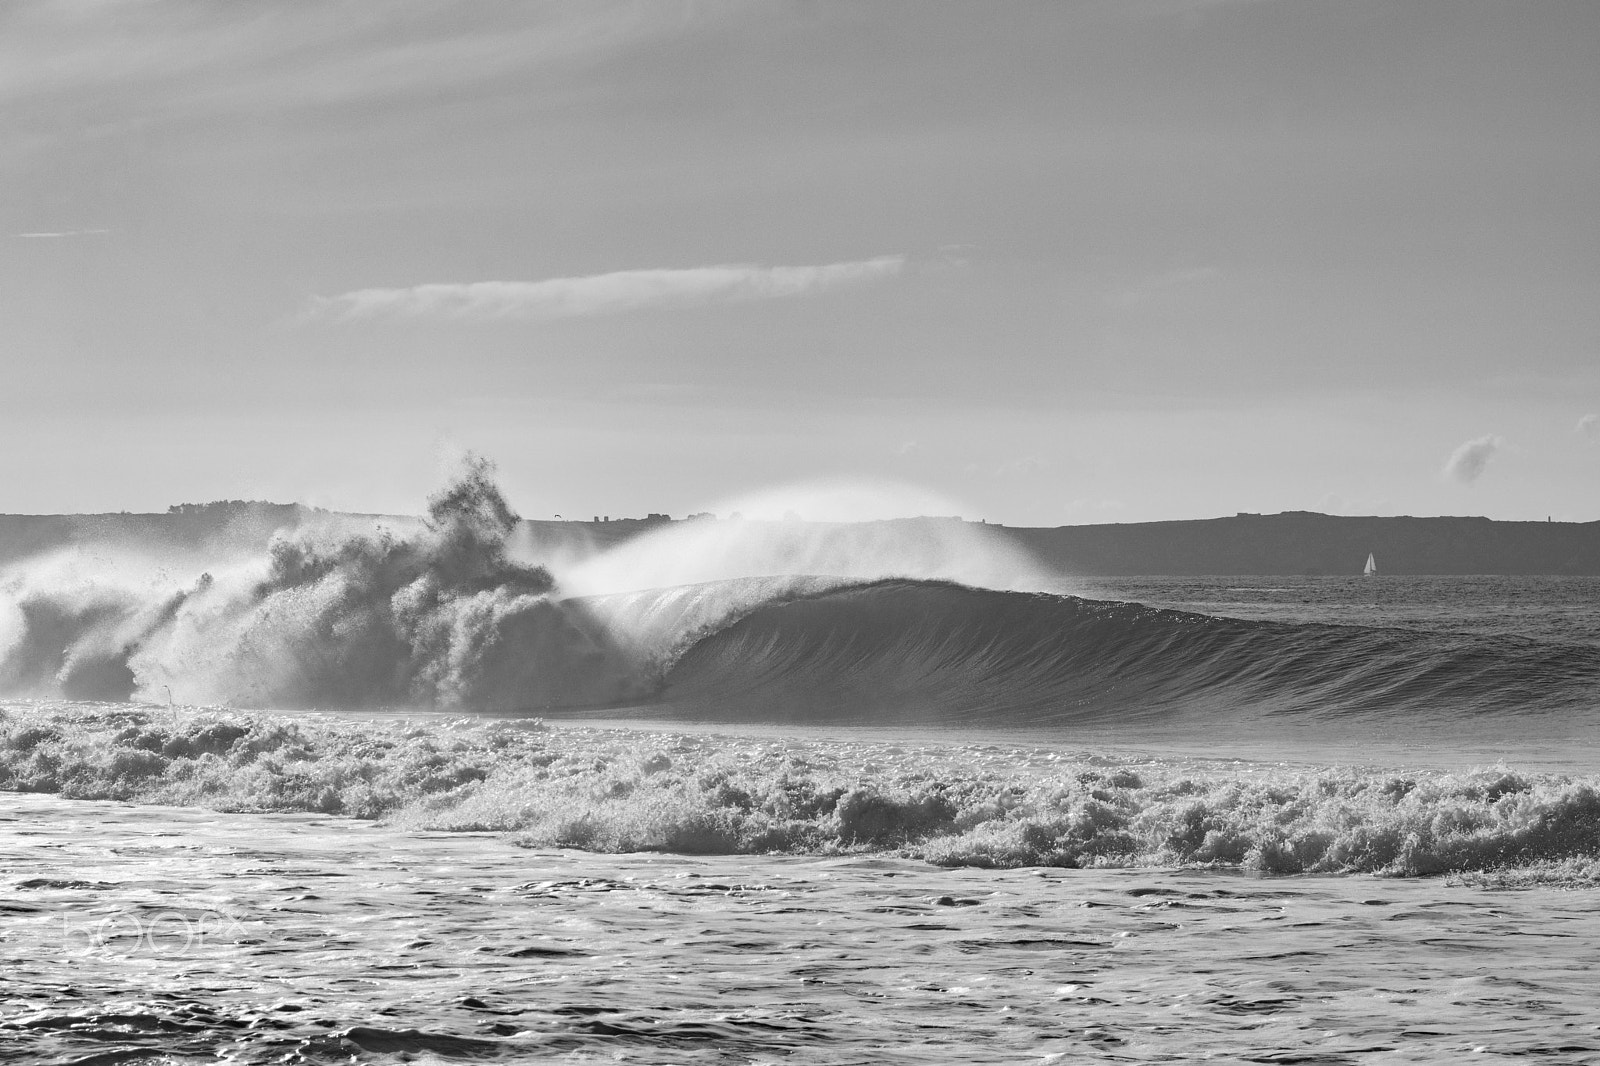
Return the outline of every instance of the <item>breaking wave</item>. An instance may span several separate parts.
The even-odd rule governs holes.
[[[0,572],[0,694],[25,697],[214,704],[245,708],[392,707],[510,711],[638,704],[661,696],[672,664],[689,645],[759,607],[885,572],[1005,584],[1033,566],[1021,552],[947,519],[812,527],[795,522],[669,525],[603,552],[527,544],[527,531],[495,485],[489,463],[472,458],[458,479],[429,500],[426,517],[352,530],[348,521],[307,521],[279,531],[262,552],[203,569],[194,560],[187,580],[159,537],[92,553],[75,546],[41,554]]]
[[[556,565],[515,548],[521,524],[479,459],[432,499],[416,529],[364,531],[313,524],[277,534],[263,556],[178,581],[63,553],[13,568],[0,583],[0,693],[38,698],[151,701],[250,708],[409,707],[516,713],[647,707],[655,715],[718,720],[1051,727],[1087,722],[1127,722],[1180,710],[1309,716],[1528,713],[1600,707],[1600,648],[1392,629],[1231,619],[1015,589],[1040,582],[1016,552],[970,526],[945,520],[800,529],[799,523],[689,523]]]
[[[1600,648],[1370,627],[1252,621],[1054,595],[972,589],[947,583],[890,581],[836,588],[764,605],[689,647],[666,674],[665,703],[716,717],[738,717],[749,707],[772,719],[905,721],[1031,727],[1099,721],[1125,722],[1178,709],[1324,716],[1559,712],[1600,707]]]

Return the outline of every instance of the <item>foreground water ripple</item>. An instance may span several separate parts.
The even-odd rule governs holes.
[[[1500,893],[1428,879],[1258,878],[1220,871],[943,869],[895,858],[697,857],[520,849],[491,834],[414,832],[314,814],[245,815],[6,794],[0,824],[5,893],[0,906],[0,1054],[14,1061],[69,1063],[170,1062],[526,1061],[895,1063],[1220,1060],[1311,1063],[1521,1060],[1600,1061],[1593,945],[1600,928],[1591,893],[1542,888]]]

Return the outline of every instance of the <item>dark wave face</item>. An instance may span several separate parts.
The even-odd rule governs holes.
[[[1092,721],[1130,721],[1174,711],[1212,708],[1322,717],[1361,714],[1465,714],[1549,712],[1600,707],[1600,648],[1363,627],[1250,621],[1052,595],[978,590],[943,583],[886,581],[765,604],[688,648],[665,675],[664,704],[680,712],[722,718],[1041,726]]]

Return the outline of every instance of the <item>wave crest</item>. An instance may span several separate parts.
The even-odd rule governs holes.
[[[438,495],[415,528],[363,530],[313,522],[277,534],[261,557],[187,579],[90,564],[67,553],[14,569],[0,579],[0,691],[18,695],[110,700],[142,699],[261,708],[398,706],[514,712],[648,705],[651,714],[720,720],[1048,727],[1129,722],[1181,712],[1220,717],[1536,713],[1600,708],[1600,648],[1361,627],[1252,621],[956,583],[975,574],[1004,585],[1026,566],[1004,550],[988,554],[983,533],[951,519],[807,528],[798,523],[684,523],[572,561],[565,582],[527,556],[524,527],[494,483],[489,463],[475,459]],[[839,577],[807,572],[820,563],[839,566]],[[649,587],[652,573],[673,578],[665,587]]]
[[[1532,713],[1600,707],[1600,649],[1362,627],[1241,620],[1049,594],[973,589],[945,582],[887,580],[815,590],[759,606],[689,647],[666,675],[665,703],[696,715],[725,719],[746,716],[755,707],[763,720],[1051,727],[1136,720],[1181,711],[1238,719],[1267,713],[1306,716]]]

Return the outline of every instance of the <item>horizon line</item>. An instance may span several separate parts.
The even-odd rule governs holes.
[[[588,518],[553,515],[545,518],[518,514],[519,522],[549,525],[564,524],[602,525],[626,522],[660,524],[702,521],[794,522],[819,525],[842,525],[908,521],[958,521],[966,524],[1018,529],[1052,529],[1097,526],[1123,526],[1224,521],[1257,518],[1280,518],[1298,516],[1339,520],[1444,520],[1493,522],[1507,524],[1549,524],[1586,525],[1600,523],[1600,519],[1523,518],[1519,519],[1492,518],[1485,515],[1339,514],[1301,509],[1272,512],[1236,512],[1231,515],[1115,521],[1060,522],[1053,525],[1033,525],[953,515],[910,514],[884,518],[860,519],[813,519],[802,516],[771,518],[747,517],[736,510],[723,515],[702,511],[675,516],[664,512],[651,512],[638,516],[598,514]],[[355,518],[423,519],[421,513],[347,510],[298,502],[231,499],[169,505],[165,511],[146,511],[0,512],[0,518],[22,518],[195,517],[211,509],[272,508],[295,508],[314,513]]]

